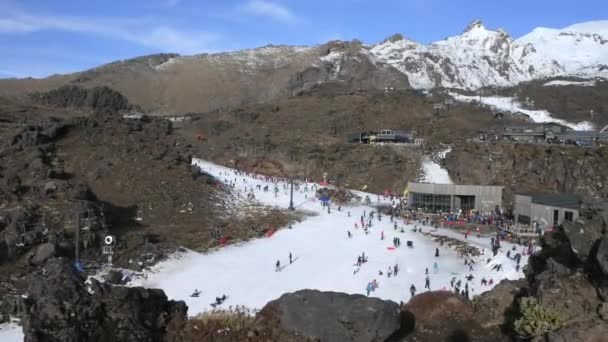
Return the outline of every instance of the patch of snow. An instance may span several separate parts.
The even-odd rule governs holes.
[[[552,117],[551,113],[545,110],[535,110],[525,109],[514,97],[506,97],[490,96],[484,97],[463,95],[451,92],[450,94],[455,100],[469,103],[479,101],[483,104],[500,110],[512,113],[520,112],[529,116],[533,121],[538,123],[549,122],[554,122],[562,124],[576,130],[586,131],[594,129],[594,125],[590,122],[584,121],[577,123],[573,123]]]
[[[5,342],[24,342],[24,336],[22,328],[19,324],[15,319],[13,322],[0,324],[0,341]]]
[[[575,81],[557,80],[553,80],[542,85],[545,86],[566,86],[570,85],[579,86],[594,86],[596,85],[596,81]]]
[[[330,53],[324,56],[320,57],[320,60],[327,62],[334,62],[339,60],[342,59],[343,55],[344,54],[338,51],[331,51]]]
[[[486,254],[478,258],[475,270],[471,273],[453,249],[440,245],[427,235],[413,232],[414,225],[399,219],[397,231],[386,215],[380,222],[375,216],[369,235],[354,226],[365,212],[369,213],[374,207],[356,203],[345,205],[338,212],[336,204],[331,204],[331,214],[314,197],[314,191],[305,192],[303,186],[294,193],[294,202],[298,210],[309,214],[301,222],[293,224],[292,229],[280,229],[270,237],[235,244],[204,254],[191,251],[176,254],[147,271],[147,279],[137,279],[130,284],[163,289],[169,298],[187,301],[190,316],[212,309],[210,305],[216,298],[226,294],[228,298],[222,307],[241,305],[260,310],[267,302],[287,293],[303,289],[315,289],[360,294],[364,293],[367,283],[377,278],[380,287],[370,294],[379,298],[407,302],[410,297],[408,290],[411,284],[415,285],[419,293],[424,291],[425,269],[428,268],[431,290],[450,290],[450,280],[454,277],[466,283],[465,276],[472,274],[476,278],[468,285],[473,296],[493,288],[490,286],[480,287],[480,280],[494,278],[494,285],[503,279],[515,279],[523,277],[523,271],[515,269],[516,264],[501,251],[489,264],[485,262],[490,255],[490,237],[470,238],[466,241],[482,250]],[[264,205],[287,208],[290,193],[282,188],[286,183],[278,182],[279,193],[258,191],[255,185],[268,186],[272,190],[275,185],[258,178],[236,174],[234,170],[195,158],[192,162],[219,180],[237,181],[234,191],[254,191],[257,201]],[[465,241],[463,234],[449,229],[437,229],[422,227],[425,233],[445,235]],[[374,204],[389,205],[391,200],[368,193]],[[363,251],[370,261],[357,268],[354,264]],[[387,278],[387,268],[399,264],[399,275]],[[391,249],[393,237],[401,238],[402,247]],[[491,269],[493,263],[501,263],[504,269],[499,272]],[[201,291],[199,298],[190,296],[196,288]],[[275,272],[275,264],[279,259],[282,270]],[[503,243],[504,252],[514,246],[509,243]],[[288,256],[291,251],[295,261],[290,265]],[[413,241],[414,248],[405,247],[408,240]],[[433,271],[434,262],[438,262],[438,272]],[[435,248],[439,248],[440,257],[435,257]],[[528,260],[525,255],[522,259],[522,268]],[[352,238],[347,237],[347,231],[352,232]],[[385,274],[379,276],[379,269]]]
[[[178,58],[174,57],[173,57],[162,63],[155,66],[154,65],[154,69],[158,71],[163,71],[167,70],[170,66],[178,62]]]
[[[426,183],[447,184],[453,184],[453,183],[447,171],[441,165],[434,161],[428,156],[423,157],[422,167],[424,175],[421,181]],[[440,159],[445,159],[448,153],[451,151],[451,147],[450,147],[438,152],[435,156]]]
[[[423,179],[421,181],[426,183],[447,184],[454,184],[449,176],[448,172],[437,163],[432,160],[426,155],[423,160],[422,164],[424,175]]]

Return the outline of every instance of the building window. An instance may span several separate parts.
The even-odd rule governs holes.
[[[555,209],[553,213],[553,225],[556,226],[559,224],[559,210]]]
[[[517,220],[519,224],[528,225],[530,225],[530,217],[525,215],[518,215],[518,216]]]
[[[569,221],[572,222],[573,220],[573,212],[569,211],[565,211],[564,215],[564,219],[565,221]]]

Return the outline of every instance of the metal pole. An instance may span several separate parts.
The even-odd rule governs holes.
[[[295,209],[293,203],[293,191],[294,187],[293,178],[291,178],[291,182],[290,199],[290,203],[289,208],[290,210],[294,210]]]
[[[75,230],[75,261],[78,265],[79,263],[79,250],[80,244],[79,242],[80,238],[79,234],[80,228],[80,218],[81,204],[82,203],[78,202],[77,209],[76,225]]]

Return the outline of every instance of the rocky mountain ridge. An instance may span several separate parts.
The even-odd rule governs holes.
[[[495,31],[486,29],[481,21],[477,20],[467,26],[462,34],[424,45],[399,35],[393,36],[371,47],[370,51],[379,59],[393,66],[407,75],[413,87],[428,89],[438,87],[466,89],[471,90],[488,86],[509,86],[535,79],[559,76],[604,77],[608,76],[608,39],[601,28],[608,27],[606,22],[583,23],[562,29],[537,28],[521,38],[514,39],[501,28]],[[589,31],[595,30],[601,33]]]
[[[483,87],[512,86],[530,80],[561,76],[574,76],[586,78],[603,77],[608,78],[608,39],[605,34],[608,23],[603,21],[578,24],[561,30],[538,28],[516,40],[503,30],[489,30],[479,21],[474,21],[461,34],[425,45],[396,34],[375,45],[366,45],[359,41],[334,41],[310,47],[279,45],[272,45],[232,52],[186,56],[174,54],[159,54],[115,62],[74,74],[56,75],[43,79],[0,79],[0,95],[17,95],[30,92],[45,92],[67,84],[91,88],[99,86],[107,86],[122,93],[146,112],[161,114],[208,111],[270,101],[296,95],[320,84],[335,84],[344,93],[361,90],[418,88],[429,89],[440,87],[473,90]]]

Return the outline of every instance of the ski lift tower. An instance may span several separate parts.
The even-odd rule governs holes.
[[[439,116],[440,111],[443,107],[443,104],[441,103],[437,103],[433,105],[433,109],[435,110],[435,115]]]
[[[452,99],[447,99],[444,101],[445,107],[446,105],[446,109],[449,113],[450,106],[454,104],[454,100]]]
[[[104,238],[104,244],[102,247],[102,254],[108,256],[108,262],[107,266],[112,268],[112,265],[113,249],[116,243],[116,238],[113,236],[109,235]]]

